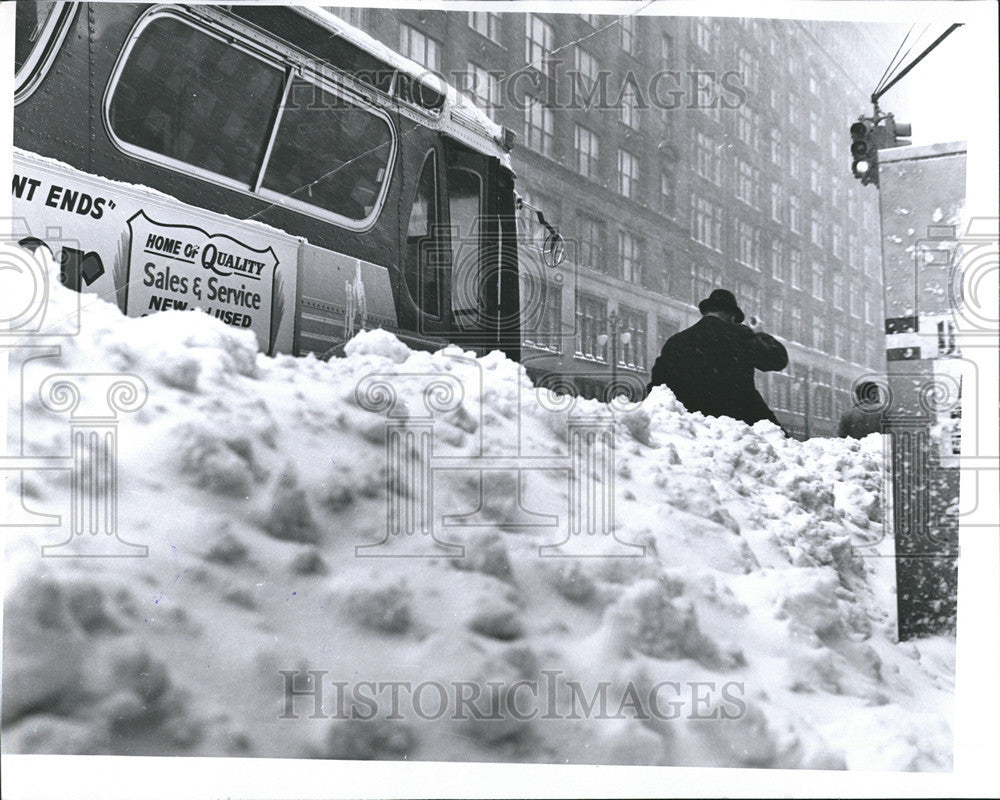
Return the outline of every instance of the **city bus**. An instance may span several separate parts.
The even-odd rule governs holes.
[[[510,155],[515,137],[436,76],[325,10],[255,5],[149,5],[114,3],[18,2],[16,11],[13,209],[13,238],[27,248],[47,247],[57,258],[63,285],[116,302],[129,316],[194,307],[256,334],[263,352],[333,356],[361,328],[385,327],[414,349],[432,349],[454,342],[479,354],[498,349],[518,361],[521,341],[517,229],[518,204]]]

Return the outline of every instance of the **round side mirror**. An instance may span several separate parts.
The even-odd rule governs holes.
[[[560,265],[563,261],[565,257],[565,244],[562,235],[556,232],[550,232],[545,239],[542,250],[542,259],[546,266],[550,268],[554,268]]]

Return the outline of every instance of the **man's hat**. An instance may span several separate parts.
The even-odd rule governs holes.
[[[713,311],[722,311],[732,313],[736,315],[735,323],[741,323],[744,319],[744,313],[739,307],[734,295],[730,291],[722,289],[716,289],[711,292],[709,298],[702,300],[699,304],[699,311],[703,314]]]

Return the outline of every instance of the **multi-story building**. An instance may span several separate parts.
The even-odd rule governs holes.
[[[848,125],[867,109],[868,98],[900,37],[897,27],[760,19],[361,9],[340,9],[345,18],[470,94],[496,121],[519,133],[514,155],[520,195],[558,227],[567,240],[567,261],[556,271],[526,258],[522,303],[525,307],[523,362],[535,378],[591,395],[599,395],[614,373],[619,383],[642,386],[665,338],[698,319],[697,303],[718,286],[733,290],[746,312],[756,314],[788,346],[791,363],[785,371],[758,377],[758,385],[785,426],[796,435],[830,435],[851,401],[850,386],[863,374],[884,368],[881,271],[876,190],[859,184],[850,174]],[[533,215],[525,214],[526,236],[544,237]]]

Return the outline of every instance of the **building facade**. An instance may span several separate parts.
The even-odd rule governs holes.
[[[866,373],[884,370],[881,263],[876,189],[862,186],[850,175],[849,124],[868,109],[868,97],[900,37],[896,27],[761,19],[362,9],[333,9],[348,21],[432,70],[475,99],[495,120],[519,134],[514,156],[519,193],[565,235],[567,260],[556,270],[535,257],[546,231],[526,208],[522,221],[527,244],[522,292],[525,315],[523,361],[535,380],[590,396],[600,396],[611,379],[624,387],[643,387],[664,339],[698,319],[697,304],[715,288],[727,288],[789,348],[790,365],[783,373],[758,374],[758,386],[787,429],[796,436],[833,435],[841,412],[850,406],[852,382]]]

